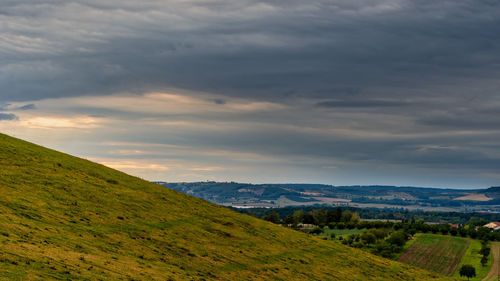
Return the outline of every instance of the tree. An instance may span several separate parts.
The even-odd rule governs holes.
[[[393,257],[393,256],[396,251],[395,247],[392,245],[384,241],[385,242],[378,243],[374,245],[374,252],[379,255],[383,257],[389,258]]]
[[[360,221],[360,217],[358,213],[356,212],[354,212],[351,217],[350,220],[350,222],[354,224],[358,224]]]
[[[314,219],[314,224],[316,225],[323,226],[326,224],[327,220],[327,213],[325,209],[323,208],[320,209],[311,211],[312,214]]]
[[[388,239],[387,238],[387,242],[393,245],[396,245],[400,247],[404,246],[407,240],[408,236],[402,231],[397,231],[393,233],[392,233]]]
[[[315,223],[313,214],[311,213],[313,212],[308,212],[308,213],[303,215],[303,223],[306,224],[313,224]]]
[[[366,233],[361,234],[361,240],[362,240],[367,244],[371,244],[375,243],[377,239],[375,235],[373,233],[369,232],[364,232]]]
[[[478,239],[479,239],[487,241],[489,240],[490,233],[492,230],[488,228],[484,227],[480,227],[477,231],[477,235]]]
[[[377,239],[384,239],[388,234],[386,230],[384,229],[378,228],[380,229],[371,229],[369,232],[374,234]]]
[[[447,235],[449,233],[450,227],[448,224],[442,224],[441,226],[440,224],[439,230],[442,234],[443,235]]]
[[[337,218],[337,214],[336,210],[332,209],[329,209],[327,213],[327,223],[332,223],[337,222],[340,220],[338,219]]]
[[[486,265],[488,261],[488,257],[490,253],[491,250],[489,246],[488,247],[488,242],[484,241],[482,241],[482,247],[479,253],[483,255],[481,259],[481,263],[483,267],[486,266]]]
[[[314,234],[318,235],[322,233],[323,232],[322,228],[318,227],[316,227],[309,232],[312,234]]]
[[[286,216],[284,220],[284,223],[287,225],[297,225],[294,223],[293,216],[289,214],[289,215]]]
[[[487,256],[482,256],[481,261],[480,261],[482,266],[485,267],[488,261],[488,260]]]
[[[477,236],[477,232],[474,228],[470,228],[468,232],[469,236],[473,239],[475,239]]]
[[[483,244],[481,250],[480,249],[479,253],[486,257],[489,256],[490,252],[490,247],[487,246],[487,244]]]
[[[338,208],[335,211],[335,222],[340,222],[342,217],[342,209],[340,207],[336,207]]]
[[[302,223],[304,219],[304,212],[301,210],[297,210],[292,214],[293,220],[294,222],[292,223],[297,224]]]
[[[353,214],[352,213],[351,211],[347,210],[342,213],[341,221],[344,222],[350,222]]]
[[[450,234],[453,236],[456,236],[458,232],[459,231],[455,228],[451,228],[450,230]]]
[[[278,213],[274,210],[270,212],[263,217],[264,220],[277,224],[280,222],[280,218]]]
[[[464,276],[468,278],[468,280],[471,278],[476,276],[476,272],[474,267],[471,265],[463,265],[460,269],[459,273],[461,277]]]

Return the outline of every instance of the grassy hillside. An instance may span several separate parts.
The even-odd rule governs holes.
[[[428,280],[445,278],[417,268],[384,259],[328,241],[321,240],[235,212],[91,162],[50,150],[0,134],[0,280],[45,280],[49,279],[82,280],[260,280]]]

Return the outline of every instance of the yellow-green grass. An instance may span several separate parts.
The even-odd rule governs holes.
[[[470,240],[463,238],[446,235],[424,234],[420,234],[416,239],[411,246],[402,253],[397,260],[402,262],[446,275],[453,275],[457,268],[462,258],[468,247]]]
[[[488,258],[488,262],[485,267],[482,266],[480,261],[483,255],[479,253],[482,246],[480,240],[472,240],[469,245],[458,267],[453,276],[460,279],[459,270],[462,265],[468,264],[474,266],[476,271],[476,277],[469,279],[472,281],[478,281],[483,279],[489,272],[493,261],[493,257],[491,252]],[[461,279],[467,279],[465,276]]]
[[[270,280],[445,280],[443,276],[414,267],[385,259],[330,241],[324,241],[309,235],[231,211],[227,209],[88,161],[51,150],[0,134],[0,280]]]

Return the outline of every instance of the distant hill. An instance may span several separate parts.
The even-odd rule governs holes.
[[[500,198],[500,187],[491,187],[487,189],[484,192],[485,195],[491,198],[498,199]]]
[[[388,260],[330,241],[326,241],[254,218],[125,174],[103,166],[0,134],[0,280],[257,280],[440,280],[445,278],[436,274]]]
[[[314,184],[250,184],[231,182],[204,182],[182,183],[157,182],[162,185],[218,204],[241,208],[264,207],[311,206],[315,205],[338,206],[346,206],[366,208],[384,208],[436,211],[457,211],[461,212],[482,211],[500,211],[500,187],[494,187],[487,189],[472,190],[431,188],[400,186],[382,186],[378,185],[360,186],[338,186]]]

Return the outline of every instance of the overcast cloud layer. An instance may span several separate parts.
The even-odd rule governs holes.
[[[315,182],[337,184],[387,184],[471,188],[498,185],[500,181],[500,46],[500,2],[488,0],[426,1],[372,0],[312,1],[142,1],[120,0],[45,1],[2,0],[0,6],[0,131],[103,163],[151,180],[183,181],[204,180],[232,180],[250,182]]]

